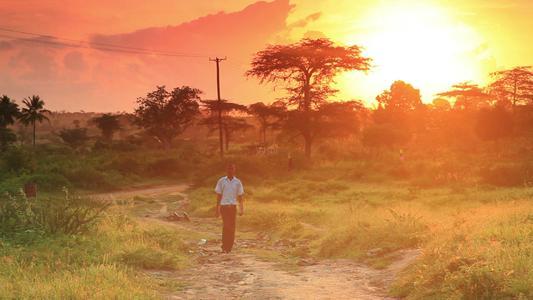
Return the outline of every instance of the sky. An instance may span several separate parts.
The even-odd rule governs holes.
[[[296,42],[305,37],[327,37],[340,44],[362,46],[363,54],[373,59],[373,67],[368,73],[350,72],[338,76],[335,83],[340,92],[331,100],[362,100],[371,107],[377,94],[386,89],[396,80],[405,80],[421,90],[424,102],[431,102],[437,93],[445,90],[455,83],[466,81],[486,85],[490,72],[520,65],[533,65],[533,45],[531,38],[533,23],[533,0],[393,0],[351,1],[271,0],[267,1],[243,0],[151,0],[92,0],[0,0],[0,94],[6,94],[20,102],[25,97],[36,94],[41,96],[51,110],[113,112],[134,110],[136,99],[163,84],[170,88],[187,85],[203,90],[204,99],[216,99],[216,76],[214,63],[209,61],[210,57],[228,57],[221,64],[221,98],[245,104],[261,101],[271,102],[284,95],[282,86],[261,85],[255,80],[244,76],[254,53],[271,44],[284,44]],[[88,44],[108,44],[170,52],[181,56],[160,56],[96,50]],[[38,36],[11,32],[4,29],[44,35]],[[71,39],[67,45],[54,37]]]

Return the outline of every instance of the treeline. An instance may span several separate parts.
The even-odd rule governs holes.
[[[486,88],[467,82],[457,84],[438,94],[431,104],[424,104],[421,99],[420,91],[409,83],[397,81],[376,97],[377,107],[371,110],[358,100],[332,102],[328,100],[338,91],[331,87],[335,76],[346,71],[367,71],[372,69],[372,59],[362,56],[360,46],[339,46],[327,39],[305,39],[295,44],[270,46],[256,54],[246,75],[257,78],[263,83],[272,83],[286,87],[286,96],[271,103],[258,102],[247,106],[225,100],[218,101],[201,99],[201,90],[186,86],[178,87],[171,90],[162,85],[138,99],[134,114],[104,114],[91,119],[89,124],[97,127],[101,133],[95,144],[102,147],[112,142],[114,135],[126,125],[138,127],[144,136],[140,143],[150,140],[165,148],[169,148],[175,139],[191,127],[204,126],[209,134],[214,134],[219,139],[218,152],[223,155],[237,135],[241,135],[255,128],[259,133],[259,144],[263,146],[274,143],[285,145],[301,145],[306,157],[310,158],[315,145],[322,144],[331,139],[355,139],[365,147],[374,149],[412,146],[431,151],[437,147],[461,146],[466,147],[477,141],[496,141],[511,137],[530,138],[533,127],[533,73],[530,66],[519,67],[490,74],[493,80]],[[35,144],[35,128],[37,123],[47,119],[49,112],[44,107],[44,102],[37,96],[25,99],[23,108],[19,110],[18,105],[7,96],[2,96],[0,103],[0,145],[4,149],[15,141],[16,136],[8,127],[18,120],[33,127],[33,144]],[[85,127],[75,124],[74,128],[64,128],[58,134],[62,141],[75,149],[87,144],[90,138]]]

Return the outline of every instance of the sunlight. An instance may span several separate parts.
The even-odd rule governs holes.
[[[369,74],[369,79],[380,84],[378,91],[388,87],[394,80],[404,80],[421,89],[425,102],[430,102],[434,94],[445,89],[454,83],[467,80],[480,82],[484,79],[478,62],[488,53],[479,53],[482,42],[478,34],[467,26],[453,20],[445,9],[437,6],[419,6],[405,3],[401,5],[376,7],[361,23],[368,28],[366,35],[349,36],[343,40],[349,44],[360,44],[364,46],[366,54],[374,59],[374,68]],[[344,88],[353,90],[361,87],[354,86],[353,81],[355,74],[347,74],[339,81]],[[377,89],[373,86],[368,88]]]

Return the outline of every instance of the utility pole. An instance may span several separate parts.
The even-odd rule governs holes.
[[[215,59],[210,59],[210,61],[214,61],[216,64],[216,70],[217,86],[217,90],[218,112],[218,120],[219,134],[219,138],[220,154],[221,158],[224,156],[223,139],[222,116],[222,102],[220,92],[220,70],[219,63],[227,59],[226,57],[224,58],[220,58],[216,57]]]

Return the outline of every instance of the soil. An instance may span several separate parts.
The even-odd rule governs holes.
[[[168,222],[165,217],[169,214],[167,203],[160,203],[160,208],[142,216],[165,226],[172,226],[194,232],[196,236],[205,236],[210,238],[189,241],[192,255],[197,262],[188,269],[176,271],[152,270],[145,272],[150,276],[173,280],[183,284],[179,291],[175,292],[162,291],[162,298],[167,299],[394,299],[387,296],[387,292],[398,273],[415,261],[419,254],[417,249],[403,250],[393,254],[396,260],[385,269],[376,269],[366,265],[345,259],[317,260],[307,256],[290,258],[287,254],[293,247],[300,246],[297,241],[284,240],[272,242],[266,233],[255,233],[237,234],[237,241],[231,254],[222,254],[220,250],[220,220],[213,218],[192,218],[191,222]],[[130,198],[135,196],[152,197],[175,195],[181,196],[181,204],[184,208],[187,203],[186,190],[188,185],[175,185],[96,195],[100,198],[112,200]],[[269,259],[257,254],[268,252],[282,259]],[[291,260],[289,267],[282,262]]]

